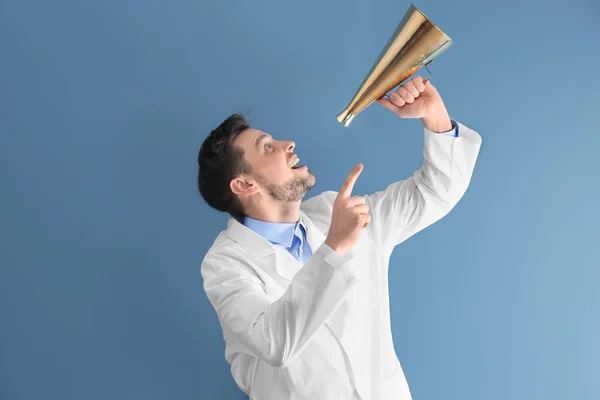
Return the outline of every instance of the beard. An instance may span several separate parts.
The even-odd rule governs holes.
[[[306,176],[299,176],[297,175],[282,184],[273,184],[261,175],[257,175],[257,179],[270,195],[272,199],[282,202],[289,202],[300,201],[316,183],[315,177],[310,173]]]

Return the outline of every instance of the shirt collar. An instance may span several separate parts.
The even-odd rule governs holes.
[[[261,236],[270,241],[287,247],[292,247],[293,239],[296,233],[303,240],[302,233],[303,235],[302,229],[306,233],[306,228],[300,220],[295,223],[278,223],[262,221],[247,216],[238,220],[238,221]]]

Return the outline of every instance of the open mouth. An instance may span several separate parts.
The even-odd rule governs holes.
[[[290,168],[294,170],[296,169],[300,169],[305,167],[305,165],[300,165],[299,163],[300,159],[298,158],[296,158],[289,166]]]

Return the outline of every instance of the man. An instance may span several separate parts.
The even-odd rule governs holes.
[[[204,258],[201,268],[205,291],[219,319],[226,344],[225,358],[231,365],[231,373],[239,388],[255,400],[334,400],[341,399],[384,400],[411,399],[411,393],[394,349],[390,325],[388,286],[388,262],[394,247],[449,213],[467,190],[481,145],[481,138],[478,133],[451,119],[436,88],[422,77],[414,77],[385,99],[376,101],[402,118],[421,118],[424,125],[424,163],[411,177],[391,184],[384,190],[370,195],[352,196],[353,187],[362,170],[360,163],[351,171],[338,192],[327,191],[303,202],[304,195],[315,185],[315,178],[306,166],[298,166],[294,142],[276,140],[269,134],[249,127],[241,116],[233,115],[212,132],[200,148],[198,185],[201,194],[211,207],[230,214],[226,230],[220,233]]]

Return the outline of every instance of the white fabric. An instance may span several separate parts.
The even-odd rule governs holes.
[[[393,344],[390,322],[388,287],[389,258],[395,246],[443,217],[452,210],[468,188],[482,141],[478,133],[459,123],[459,134],[456,138],[424,130],[424,163],[410,178],[390,184],[385,190],[365,196],[372,218],[371,224],[363,230],[356,245],[342,258],[324,243],[331,220],[332,205],[338,192],[326,191],[301,203],[300,217],[307,227],[307,238],[314,255],[303,265],[281,247],[272,244],[230,216],[226,229],[220,233],[204,258],[201,268],[205,291],[219,319],[226,344],[225,358],[231,365],[231,373],[239,388],[254,400],[309,400],[321,399],[402,400],[411,399],[411,394]]]

